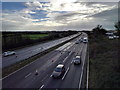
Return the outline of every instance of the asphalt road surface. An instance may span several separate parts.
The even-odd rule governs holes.
[[[29,64],[21,69],[4,78],[2,84],[3,84],[3,88],[36,88],[40,89],[49,88],[57,88],[55,89],[64,88],[81,88],[82,78],[85,61],[87,50],[87,42],[86,44],[84,43],[75,44],[75,41],[79,39],[81,37],[85,37],[87,36],[84,32],[81,36],[71,41],[51,52],[43,56],[30,64]],[[59,63],[63,63],[65,65],[66,71],[62,78],[58,79],[55,79],[51,77],[52,72]],[[76,55],[80,55],[82,61],[80,65],[74,65],[72,61],[73,59]],[[36,70],[38,71],[38,75],[35,75]]]
[[[30,57],[39,53],[52,47],[57,45],[70,39],[78,35],[79,34],[74,34],[76,35],[73,35],[63,38],[56,40],[51,41],[46,43],[36,45],[27,47],[17,50],[15,50],[16,54],[16,55],[9,56],[5,57],[2,57],[2,68],[9,66],[12,64],[13,64],[22,60],[24,60]]]

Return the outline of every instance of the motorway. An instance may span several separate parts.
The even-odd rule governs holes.
[[[22,60],[24,60],[39,53],[44,51],[52,47],[57,45],[70,39],[78,35],[79,34],[74,34],[76,35],[73,35],[63,38],[51,41],[49,41],[49,42],[36,45],[27,47],[21,49],[15,50],[16,54],[16,55],[9,56],[5,57],[2,57],[2,68],[9,66],[13,64]]]
[[[75,41],[79,39],[81,37],[85,37],[87,36],[84,32],[82,35],[75,39],[54,50],[43,56],[39,58],[35,61],[29,64],[17,71],[4,78],[2,84],[3,88],[36,88],[40,89],[49,88],[53,88],[57,89],[62,88],[81,88],[82,79],[83,73],[84,65],[86,61],[87,45],[88,44],[83,43],[75,44]],[[58,79],[55,79],[51,77],[52,72],[59,63],[63,63],[65,65],[66,71],[62,78]],[[81,57],[82,63],[79,65],[74,65],[72,61],[73,59],[76,55],[80,55]],[[38,71],[38,75],[35,75],[36,70]]]

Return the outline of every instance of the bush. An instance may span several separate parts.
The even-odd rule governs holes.
[[[90,66],[89,87],[92,88],[120,88],[120,85],[119,87],[120,80],[119,75],[120,77],[120,72],[118,72],[119,68],[118,68],[120,64],[118,57],[119,53],[118,55],[118,42],[119,44],[118,40],[110,40],[105,36],[98,37],[94,38],[94,36],[91,36],[89,37],[90,41],[90,46],[89,44],[90,52]]]

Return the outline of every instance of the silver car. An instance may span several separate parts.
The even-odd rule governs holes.
[[[65,71],[65,68],[63,64],[59,64],[55,69],[52,74],[52,77],[55,78],[62,77],[60,76],[64,75]]]
[[[3,55],[4,57],[12,55],[15,55],[17,53],[13,51],[6,51],[8,52],[4,52]]]
[[[74,64],[80,64],[81,63],[81,59],[80,56],[76,56],[73,60]]]

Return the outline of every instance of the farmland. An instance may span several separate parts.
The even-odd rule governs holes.
[[[25,35],[26,34],[22,35],[22,37],[27,38],[34,40],[39,39],[50,35],[48,34],[35,34]]]

